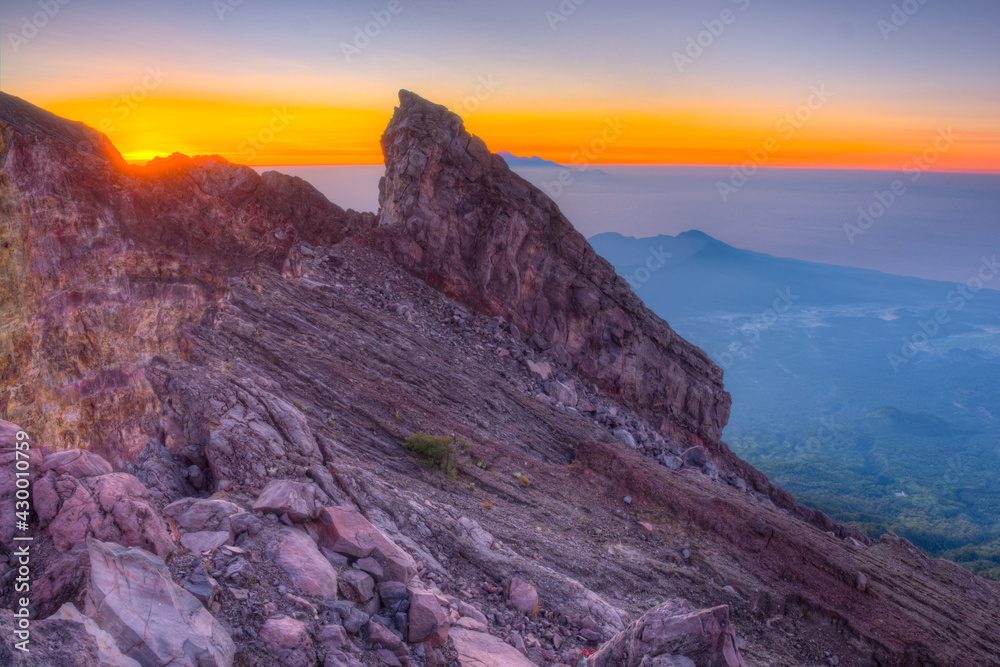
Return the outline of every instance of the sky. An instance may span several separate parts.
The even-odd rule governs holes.
[[[80,120],[105,132],[130,162],[170,153],[217,154],[250,165],[380,164],[379,138],[403,87],[452,108],[491,148],[573,164],[622,163],[836,167],[897,170],[918,158],[934,171],[1000,171],[1000,3],[995,0],[710,0],[502,0],[387,0],[327,2],[248,0],[5,0],[0,9],[0,88],[65,117]],[[943,131],[956,138],[945,147],[937,140]]]

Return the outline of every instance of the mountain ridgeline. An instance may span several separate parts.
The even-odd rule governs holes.
[[[735,404],[725,436],[737,451],[810,506],[857,525],[875,537],[890,528],[934,554],[943,555],[991,578],[1000,578],[1000,408],[1000,386],[991,380],[1000,372],[1000,292],[985,288],[1000,269],[991,251],[969,272],[987,282],[961,285],[894,276],[874,271],[796,261],[733,248],[698,231],[639,240],[606,233],[589,239],[597,251],[612,262],[649,307],[721,365]]]
[[[723,367],[653,312],[653,281],[671,273],[668,255],[687,253],[680,245],[637,260],[649,275],[615,269],[577,232],[548,195],[518,176],[449,110],[403,90],[382,140],[385,165],[377,213],[343,210],[301,179],[233,164],[217,156],[171,156],[140,167],[127,165],[105,136],[0,92],[0,502],[11,508],[28,483],[33,504],[21,520],[5,509],[0,516],[0,663],[14,665],[223,667],[404,665],[477,667],[695,665],[967,666],[990,664],[1000,643],[1000,586],[950,562],[931,559],[893,531],[871,536],[800,504],[722,440],[733,404],[722,383]],[[945,437],[957,425],[975,442],[982,424],[928,408],[885,401],[866,411],[866,467],[879,468],[883,432]],[[11,592],[22,569],[12,546],[31,535],[31,609]],[[796,284],[760,307],[787,314],[812,293]],[[717,270],[734,250],[716,243],[709,254]],[[30,618],[31,652],[20,651],[25,640],[17,618]],[[669,296],[695,307],[697,299],[678,287]]]

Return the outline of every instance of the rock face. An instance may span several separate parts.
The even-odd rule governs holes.
[[[347,508],[330,507],[322,509],[315,527],[320,536],[319,545],[337,553],[356,558],[374,557],[383,570],[382,580],[398,581],[407,584],[416,572],[416,565],[412,558],[357,512]]]
[[[279,616],[268,619],[261,630],[260,635],[262,640],[277,663],[286,667],[314,667],[316,663],[316,655],[312,645],[312,640],[305,623],[286,616]]]
[[[291,247],[301,240],[330,243],[374,225],[374,216],[337,208],[302,180],[278,174],[259,176],[252,169],[212,157],[192,158],[176,155],[141,168],[128,166],[105,136],[81,124],[64,120],[5,93],[0,93],[0,260],[0,376],[0,411],[23,426],[38,440],[58,448],[82,447],[102,454],[115,464],[136,458],[161,408],[144,378],[143,367],[156,354],[181,352],[177,326],[197,319],[232,274],[259,263],[281,268]]]
[[[672,657],[677,653],[699,665],[717,665],[727,667],[747,667],[736,646],[736,638],[729,621],[729,608],[725,606],[702,610],[693,609],[686,600],[671,600],[649,611],[603,646],[600,650],[588,659],[588,667],[637,667],[648,664],[656,664],[655,659]]]
[[[312,538],[297,529],[283,528],[278,539],[271,543],[268,555],[289,577],[294,585],[304,594],[330,600],[336,600],[338,585],[336,572],[330,564],[322,555]]]
[[[510,645],[488,634],[469,630],[462,628],[454,628],[451,633],[458,656],[459,664],[463,667],[533,667],[534,664]]]
[[[33,486],[35,507],[41,527],[48,529],[57,550],[66,551],[92,537],[102,541],[112,541],[125,546],[138,546],[161,556],[169,554],[175,547],[145,487],[134,476],[124,473],[112,473],[79,479],[67,473],[57,474],[55,470],[51,470]]]
[[[87,665],[114,660],[110,643],[141,664],[222,664],[267,665],[318,660],[327,667],[368,664],[575,665],[592,652],[664,667],[727,660],[727,647],[739,646],[747,664],[970,667],[995,663],[1000,636],[1000,587],[947,562],[931,560],[892,533],[876,541],[801,506],[709,436],[726,420],[705,407],[726,405],[711,367],[698,371],[702,358],[644,310],[570,232],[552,204],[492,162],[438,107],[406,98],[386,138],[390,161],[381,229],[369,229],[375,216],[346,220],[295,178],[255,174],[212,158],[172,158],[141,169],[125,167],[101,135],[5,96],[0,107],[0,323],[0,416],[20,420],[34,438],[25,456],[34,502],[31,604],[40,638],[30,664]],[[455,437],[458,479],[422,465],[401,445],[416,431]],[[17,426],[0,422],[0,499],[11,508],[17,490]],[[7,537],[0,546],[0,634],[11,630],[18,560]],[[648,612],[650,596],[696,599],[705,609]],[[150,552],[84,539],[89,535],[169,553],[169,566]],[[163,538],[160,508],[185,550]],[[82,601],[87,623],[57,612]],[[10,537],[17,518],[2,510],[0,527]],[[21,659],[0,642],[0,665]],[[670,637],[684,636],[683,657]]]
[[[229,635],[195,597],[174,583],[163,561],[142,550],[89,540],[88,545],[92,578],[87,593],[85,613],[113,637],[122,653],[144,665],[185,665],[193,667],[229,667],[233,662],[235,647]]]
[[[710,442],[718,441],[729,416],[730,396],[722,388],[722,372],[700,349],[687,342],[647,309],[605,259],[599,257],[546,195],[509,170],[503,158],[490,152],[482,140],[467,133],[459,116],[406,91],[400,91],[400,103],[382,139],[387,174],[380,186],[380,239],[401,265],[466,305],[486,314],[504,316],[543,348],[564,351],[575,368],[609,392],[662,419],[666,433],[679,439],[692,433]]]

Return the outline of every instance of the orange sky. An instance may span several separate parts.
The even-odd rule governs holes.
[[[566,164],[606,163],[737,164],[752,159],[770,166],[797,166],[898,169],[922,155],[932,170],[1000,171],[998,140],[989,133],[952,128],[953,139],[945,143],[936,131],[901,129],[885,119],[841,112],[832,102],[814,110],[791,105],[789,114],[800,109],[800,118],[773,115],[764,105],[728,111],[710,108],[668,112],[618,110],[463,113],[468,129],[484,138],[490,148],[527,156],[535,155]],[[158,97],[137,101],[126,97],[95,96],[43,103],[50,111],[105,131],[129,162],[140,162],[177,151],[187,154],[219,154],[232,161],[253,165],[374,164],[382,162],[379,139],[393,109],[339,108],[322,105],[274,105],[251,101]]]

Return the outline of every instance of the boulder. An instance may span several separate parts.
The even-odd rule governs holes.
[[[321,509],[317,520],[312,524],[319,536],[319,545],[334,552],[355,558],[373,557],[383,568],[382,580],[390,580],[408,583],[416,573],[416,564],[412,557],[399,547],[355,510],[342,507],[329,507]]]
[[[126,473],[113,473],[80,479],[51,470],[34,485],[34,502],[40,525],[49,531],[56,549],[64,552],[92,537],[99,541],[113,542],[125,546],[136,546],[162,557],[172,552],[175,546],[146,489],[138,479]]]
[[[315,667],[317,660],[311,637],[305,624],[288,616],[275,616],[266,621],[258,634],[270,654],[276,659],[276,663],[285,667]]]
[[[448,615],[434,594],[410,590],[409,595],[408,624],[408,642],[413,643],[429,642],[434,646],[443,646],[447,640],[449,629]]]
[[[571,380],[566,383],[559,382],[555,382],[553,386],[553,394],[557,401],[567,406],[572,407],[577,406],[579,400],[574,381]]]
[[[638,667],[659,656],[672,656],[680,652],[697,664],[725,665],[725,667],[747,667],[736,645],[735,632],[729,621],[729,607],[724,605],[708,609],[693,609],[686,600],[672,599],[650,610],[610,640],[587,660],[588,667]]]
[[[697,446],[687,449],[681,453],[681,458],[686,465],[694,467],[700,467],[708,463],[708,458],[706,450],[703,446]]]
[[[305,522],[316,518],[317,512],[317,488],[311,484],[286,480],[273,480],[267,485],[255,504],[253,510],[272,513],[279,515],[286,514],[294,522]]]
[[[227,631],[215,620],[198,599],[173,582],[170,573],[162,559],[142,549],[101,542],[91,538],[87,542],[90,565],[90,578],[86,598],[85,613],[113,637],[122,653],[144,665],[188,665],[192,667],[230,667],[234,659],[235,647]]]
[[[405,655],[408,651],[404,641],[386,627],[372,620],[368,624],[369,639],[373,645],[380,646],[390,651],[396,655]]]
[[[457,627],[452,629],[450,633],[461,667],[534,667],[534,664],[510,645],[495,637],[488,634]]]
[[[182,534],[180,541],[182,546],[192,553],[197,554],[204,554],[209,553],[221,546],[232,543],[232,533],[228,531],[198,531],[196,532],[189,532]]]
[[[318,597],[329,600],[336,600],[338,587],[337,574],[333,567],[320,551],[313,539],[300,530],[284,526],[278,533],[277,537],[267,545],[267,554],[288,576],[294,586],[305,595]]]
[[[82,449],[69,449],[59,451],[45,457],[41,469],[42,473],[53,471],[57,474],[67,474],[80,479],[108,474],[113,472],[113,468],[105,459],[98,455]]]
[[[177,528],[184,531],[232,531],[231,517],[243,512],[242,508],[231,502],[219,499],[208,499],[184,498],[168,505],[164,509],[164,513]]]
[[[551,379],[553,375],[553,370],[551,364],[547,362],[528,359],[524,361],[529,371],[529,372],[543,380]]]
[[[344,598],[357,603],[362,604],[366,603],[374,597],[374,579],[368,574],[359,570],[351,569],[340,574],[338,578],[338,583],[339,589]]]
[[[98,664],[110,667],[141,667],[138,662],[122,654],[113,637],[107,632],[100,628],[94,620],[82,614],[76,606],[71,603],[66,603],[57,612],[45,620],[53,620],[62,619],[68,622],[81,623],[87,633],[94,639],[97,651]]]
[[[140,663],[121,654],[110,635],[100,629],[92,620],[84,617],[74,607],[72,612],[60,613],[45,619],[32,621],[30,643],[26,652],[14,648],[15,642],[22,640],[11,632],[17,623],[12,611],[0,609],[0,665],[15,667],[140,667]]]
[[[535,614],[538,610],[539,597],[535,587],[530,583],[516,576],[511,582],[510,591],[510,600],[513,606],[519,611],[526,614]]]

